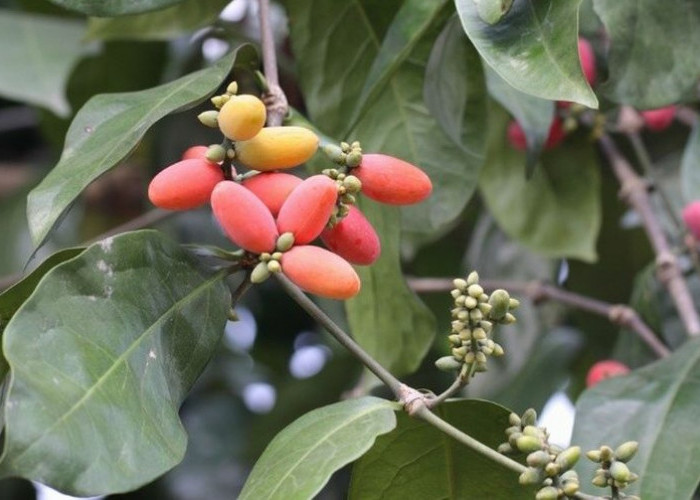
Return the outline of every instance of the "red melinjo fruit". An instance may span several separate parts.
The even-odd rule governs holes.
[[[334,299],[343,300],[350,298],[358,293],[361,285],[359,277],[350,264],[339,256],[323,248],[309,245],[294,246],[281,256],[282,273],[303,290],[320,296]]]
[[[244,187],[232,181],[223,181],[216,186],[211,195],[211,205],[215,217],[228,237],[238,246],[248,251],[258,254],[265,252],[273,252],[279,235],[273,216],[263,202],[250,191]]]
[[[199,145],[197,146],[193,146],[189,148],[184,152],[182,156],[182,160],[191,159],[205,159],[208,150],[208,146]]]
[[[277,219],[277,226],[280,234],[291,232],[294,236],[295,245],[303,245],[310,242],[319,236],[327,224],[337,200],[338,190],[337,183],[326,175],[314,175],[301,182],[289,195],[280,209]]]
[[[630,370],[626,365],[618,361],[612,360],[604,360],[595,363],[590,369],[586,377],[586,386],[589,388],[597,384],[604,379],[627,374]]]
[[[371,224],[364,216],[360,210],[354,206],[350,206],[348,214],[330,229],[325,229],[321,234],[322,241],[329,249],[351,263],[361,265],[370,265],[379,257],[381,250],[380,241],[378,236]]]
[[[682,212],[682,217],[687,227],[696,239],[700,240],[700,201],[693,201],[685,206]]]
[[[431,194],[432,184],[429,177],[417,167],[407,162],[394,157],[382,154],[363,154],[361,162],[357,168],[353,169],[351,173],[360,179],[362,183],[362,193],[370,198],[383,203],[401,205],[417,203],[425,199]]]
[[[648,129],[655,132],[664,130],[670,126],[674,119],[676,108],[676,106],[672,105],[665,107],[651,110],[641,111],[641,115]]]
[[[578,51],[582,70],[586,79],[590,85],[593,85],[596,79],[597,72],[596,67],[595,55],[591,45],[585,38],[578,38]]]
[[[157,174],[152,180],[149,186],[148,193],[149,198],[154,205],[161,208],[173,210],[184,210],[196,208],[205,204],[209,199],[216,185],[224,180],[224,175],[220,167],[202,158],[182,160],[168,167]]]
[[[294,175],[280,172],[266,172],[254,176],[245,180],[242,184],[256,195],[270,210],[273,216],[277,216],[283,204],[291,193],[298,185],[302,183],[302,179]]]
[[[516,120],[512,120],[509,124],[507,130],[507,137],[510,144],[517,150],[523,151],[527,149],[527,146],[525,132]],[[546,150],[552,149],[562,142],[566,134],[563,127],[561,119],[555,116],[550,126],[548,137],[543,148]]]

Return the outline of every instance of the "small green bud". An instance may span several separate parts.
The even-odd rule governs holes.
[[[269,260],[271,261],[267,262],[267,266],[268,270],[272,273],[279,273],[282,269],[280,262],[276,260]]]
[[[470,364],[474,363],[475,360],[475,356],[474,352],[470,351],[466,353],[466,354],[464,357],[464,361],[466,364]]]
[[[481,363],[477,362],[475,365],[475,371],[478,372],[485,372],[489,369],[488,368],[486,363]]]
[[[478,309],[472,309],[469,313],[469,317],[474,323],[479,322],[482,318],[483,320],[483,315],[481,311]]]
[[[213,105],[217,108],[220,109],[226,101],[224,101],[223,96],[219,95],[215,96],[213,96],[210,100]]]
[[[458,289],[452,289],[450,293],[453,298],[456,299],[460,296],[461,296],[462,292]]]
[[[514,448],[518,447],[517,446],[517,439],[521,437],[523,433],[519,432],[514,432],[508,436],[508,441],[510,445]]]
[[[457,316],[458,320],[465,321],[469,320],[470,314],[468,311],[464,310],[463,310],[459,312],[458,311]]]
[[[601,474],[596,473],[596,474],[592,480],[592,484],[598,487],[604,488],[608,485],[608,481],[607,477],[605,473]]]
[[[544,436],[544,432],[540,429],[537,427],[533,425],[527,425],[523,427],[523,434],[540,438]]]
[[[285,232],[277,238],[276,245],[276,249],[281,252],[284,252],[290,249],[294,245],[295,239],[293,232]]]
[[[468,286],[475,284],[478,284],[479,280],[479,276],[477,272],[476,271],[472,271],[467,277],[466,282]]]
[[[197,116],[198,120],[204,125],[211,128],[218,128],[218,116],[219,112],[214,110],[210,110],[201,113]]]
[[[341,148],[336,145],[332,144],[326,144],[322,149],[329,159],[335,163],[340,164],[344,164],[344,154]],[[330,175],[330,169],[329,172],[324,174],[330,177],[335,178],[334,176]],[[336,175],[337,177],[337,170]]]
[[[460,336],[456,334],[453,334],[448,336],[448,340],[453,344],[456,346],[460,346],[462,342],[462,340]]]
[[[487,361],[486,355],[482,352],[480,351],[475,353],[475,359],[477,363],[485,364]]]
[[[624,443],[617,448],[614,453],[615,459],[622,462],[627,462],[633,458],[636,453],[638,449],[638,442],[634,441],[629,441]]]
[[[485,340],[487,337],[487,335],[483,328],[479,327],[473,329],[472,335],[475,340]]]
[[[561,469],[561,468],[558,464],[551,462],[553,463],[549,463],[545,466],[544,470],[547,475],[551,477],[558,475]]]
[[[453,348],[451,351],[453,356],[458,359],[465,359],[465,363],[469,361],[466,361],[465,357],[468,353],[468,348],[465,346],[461,346],[463,347]]]
[[[493,349],[492,347],[488,345],[485,345],[481,347],[481,351],[485,356],[489,356],[492,355],[493,351]]]
[[[569,481],[562,485],[562,490],[565,496],[569,497],[573,497],[575,495],[579,492],[580,486],[578,481]]]
[[[511,447],[509,443],[502,443],[497,447],[497,451],[502,454],[510,454],[514,452],[515,450]]]
[[[476,284],[471,284],[473,285],[469,285],[467,289],[467,293],[472,297],[476,299],[484,293],[483,289],[480,285]]]
[[[220,145],[216,144],[214,145],[210,145],[207,150],[205,157],[208,161],[215,163],[221,162],[225,159],[226,155],[226,150]]]
[[[488,302],[489,298],[489,295],[485,293],[482,294],[482,295],[478,297],[478,301],[481,302]]]
[[[563,448],[554,444],[550,444],[549,449],[550,453],[556,456],[557,455],[560,453],[561,453],[565,450]]]
[[[514,310],[518,308],[520,304],[519,300],[518,300],[514,298],[510,298],[509,303],[509,310]]]
[[[362,184],[360,179],[353,175],[347,175],[343,181],[343,184],[349,193],[357,193],[361,191]]]
[[[488,303],[492,306],[490,317],[496,320],[501,320],[505,316],[508,311],[510,297],[507,291],[502,289],[497,289],[491,293]]]
[[[461,331],[460,331],[458,335],[462,341],[470,341],[472,338],[472,331],[469,329],[465,329]]]
[[[599,448],[601,459],[601,461],[611,461],[613,458],[614,453],[612,449],[608,445],[604,445]]]
[[[564,482],[573,481],[578,482],[579,480],[577,472],[575,470],[571,469],[566,471],[561,474],[560,479]]]
[[[499,344],[498,343],[494,343],[492,355],[495,357],[500,357],[504,355],[504,351],[503,347]]]
[[[599,450],[591,450],[587,452],[586,453],[586,457],[590,460],[594,462],[600,463],[601,461],[601,454]]]
[[[236,154],[235,149],[231,148],[229,148],[228,150],[227,148],[226,154],[227,158],[231,160],[235,158]]]
[[[435,361],[435,365],[439,370],[447,372],[451,372],[460,369],[463,364],[452,356],[444,356]]]
[[[641,500],[641,497],[634,495],[628,495],[624,497],[625,499],[626,500]]]
[[[611,476],[615,481],[620,482],[628,482],[630,477],[630,473],[629,469],[625,463],[618,461],[614,461],[611,465],[609,471]]]
[[[465,301],[468,297],[461,294],[460,295],[456,297],[454,302],[455,304],[456,305],[461,307],[464,306],[465,302]]]
[[[631,483],[637,481],[639,478],[638,474],[631,472],[630,471],[630,476],[628,482]]]
[[[342,202],[346,204],[353,205],[356,203],[356,199],[354,195],[348,193],[344,194],[340,197],[340,198]]]
[[[516,441],[516,445],[517,449],[524,453],[528,453],[542,449],[542,441],[538,438],[534,436],[528,435],[521,435]]]
[[[226,93],[230,95],[236,95],[238,91],[238,85],[236,81],[232,81],[227,87],[226,89]]]
[[[252,283],[261,283],[270,277],[270,273],[267,262],[259,262],[255,267],[250,275],[250,279]]]
[[[546,486],[537,491],[535,499],[538,500],[557,500],[559,496],[559,492],[557,488],[553,486]]]
[[[493,323],[489,321],[484,320],[480,320],[479,326],[485,330],[488,335],[492,330],[493,328]]]
[[[477,307],[478,301],[474,298],[470,296],[465,296],[465,298],[463,304],[465,308],[469,309],[473,309]]]
[[[506,436],[508,436],[508,437],[513,434],[516,433],[522,434],[521,429],[519,425],[514,424],[506,429],[505,432]]]
[[[520,427],[521,421],[520,416],[515,413],[510,413],[509,418],[509,422],[511,426],[516,426]]]
[[[275,251],[277,252],[272,253],[271,258],[274,260],[278,261],[282,258],[283,254],[283,253],[279,251]]]
[[[556,462],[563,470],[569,470],[576,464],[579,459],[581,454],[581,450],[579,446],[574,446],[568,448],[562,452],[557,455]]]
[[[271,258],[271,254],[267,252],[262,252],[259,257],[261,261],[266,262],[270,260]]]
[[[542,475],[541,470],[529,467],[519,477],[519,483],[522,485],[528,485],[539,484],[542,479]]]
[[[479,309],[484,315],[484,316],[488,316],[492,310],[492,306],[488,303],[487,302],[483,302],[478,305]]]
[[[542,450],[538,450],[529,454],[526,459],[527,464],[532,467],[542,468],[551,462],[551,458],[548,452]]]
[[[524,426],[531,425],[535,425],[536,423],[537,418],[537,414],[535,410],[532,408],[528,408],[523,414],[521,418],[523,427]]]
[[[516,322],[517,321],[515,316],[514,315],[510,313],[506,313],[504,317],[501,319],[502,323],[507,324],[512,324]]]
[[[451,324],[453,331],[458,332],[462,331],[466,328],[466,324],[463,321],[457,320],[451,322]]]
[[[466,291],[468,286],[467,283],[468,282],[463,279],[459,278],[453,280],[453,285],[458,289],[461,291]]]
[[[362,160],[362,156],[361,152],[355,150],[348,153],[346,158],[345,163],[348,167],[352,168],[356,167],[360,165]]]
[[[343,152],[348,153],[352,150],[351,149],[350,144],[344,141],[343,140],[340,144],[340,146]]]

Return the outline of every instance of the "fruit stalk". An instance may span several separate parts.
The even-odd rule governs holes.
[[[269,21],[269,0],[259,0],[259,14],[263,60],[263,67],[268,89],[263,98],[268,110],[267,121],[267,126],[280,126],[288,110],[288,105],[286,97],[279,84],[274,40],[271,25]]]

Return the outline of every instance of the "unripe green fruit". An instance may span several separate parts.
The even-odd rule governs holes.
[[[462,364],[461,362],[456,360],[453,356],[444,356],[435,361],[435,364],[438,369],[442,371],[449,372],[455,371],[461,368]]]
[[[627,462],[633,458],[636,453],[638,449],[638,442],[634,441],[629,441],[624,443],[617,448],[614,453],[615,459],[622,462]]]
[[[614,461],[610,467],[610,474],[613,479],[618,482],[628,482],[630,477],[630,473],[629,469],[625,463],[618,461]]]
[[[256,265],[251,274],[250,279],[251,282],[256,284],[261,283],[269,278],[270,274],[270,270],[269,270],[267,262],[261,262]]]
[[[580,446],[574,446],[565,450],[556,457],[556,462],[563,470],[567,470],[572,468],[576,464],[580,457],[581,451]]]
[[[281,252],[284,252],[290,249],[295,244],[295,239],[293,233],[289,232],[285,232],[279,236],[276,242],[276,249]]]
[[[497,320],[503,319],[508,311],[510,301],[510,297],[507,291],[502,289],[497,289],[491,293],[488,303],[493,307],[490,313],[490,317]]]
[[[528,435],[521,435],[516,441],[516,445],[517,449],[524,453],[528,453],[536,451],[542,449],[542,441],[538,438],[534,436]]]
[[[215,144],[208,147],[205,157],[208,161],[215,163],[221,162],[225,159],[226,155],[226,151],[221,145]]]

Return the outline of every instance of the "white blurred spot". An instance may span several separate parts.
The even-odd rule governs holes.
[[[558,269],[557,278],[557,285],[563,285],[569,277],[569,265],[567,259],[562,259],[562,260]]]
[[[238,22],[242,20],[246,13],[247,7],[247,0],[233,0],[224,8],[220,15],[220,18],[225,21],[232,22]]]
[[[203,42],[202,47],[202,52],[205,59],[209,61],[215,61],[219,59],[227,53],[229,49],[229,44],[226,42],[218,39],[210,38]]]
[[[641,216],[635,211],[630,209],[624,213],[620,220],[620,226],[624,229],[632,229],[636,228],[641,227],[642,223]]]
[[[323,346],[316,345],[314,346],[305,346],[300,348],[295,351],[290,359],[289,366],[290,373],[296,378],[301,379],[312,377],[322,370],[330,354],[329,350]]]
[[[246,386],[243,391],[243,400],[245,405],[251,412],[260,414],[267,413],[274,407],[276,400],[276,390],[270,384],[262,382],[254,382]]]
[[[42,484],[33,481],[36,491],[37,495],[36,496],[37,500],[73,500],[79,497],[76,497],[65,495]],[[98,496],[96,497],[91,497],[87,498],[81,497],[82,500],[94,500],[106,498],[103,496]]]
[[[564,392],[559,391],[550,398],[545,405],[538,420],[538,425],[546,428],[550,435],[550,443],[565,447],[568,446],[571,440],[574,422],[575,408],[568,396]]]
[[[239,319],[238,321],[227,321],[225,328],[224,340],[226,344],[231,350],[238,351],[248,351],[253,345],[255,341],[257,333],[257,325],[254,316],[248,308],[238,305],[235,309]]]

